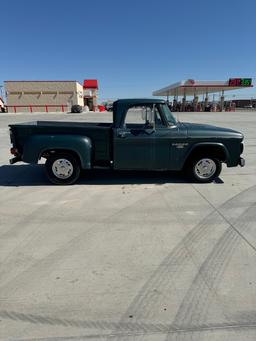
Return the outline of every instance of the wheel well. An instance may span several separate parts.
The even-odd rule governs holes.
[[[52,149],[44,151],[43,151],[40,156],[40,158],[42,157],[47,159],[50,155],[64,153],[70,154],[77,159],[80,164],[81,164],[81,161],[79,156],[75,151],[66,149]]]
[[[207,145],[203,146],[199,146],[197,147],[193,150],[191,152],[188,156],[184,165],[187,165],[190,161],[196,157],[204,156],[213,157],[221,161],[226,161],[226,153],[223,147],[219,146],[214,146]]]

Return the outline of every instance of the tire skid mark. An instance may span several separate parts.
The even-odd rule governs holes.
[[[198,225],[203,228],[203,231],[207,227],[205,223],[212,223],[213,220],[216,224],[216,220],[215,214],[214,212],[207,216],[205,220],[203,221],[201,226],[200,225]],[[194,240],[189,238],[189,243],[186,237],[182,242],[183,242],[184,246],[185,246],[184,251],[187,252],[186,257],[191,255],[190,254],[189,251],[188,251],[191,246],[192,243],[193,245]],[[196,237],[197,239],[196,242],[200,242],[200,240],[198,238],[201,238],[205,236],[203,235],[207,233],[208,236],[208,231],[204,231],[204,234],[202,235],[194,235],[195,239]],[[168,263],[166,263],[166,266],[172,265],[172,261]],[[180,254],[177,254],[178,257],[180,257]],[[182,262],[182,267],[184,264],[182,260]],[[180,248],[177,249],[180,251]],[[138,306],[140,303],[139,301]],[[211,221],[209,219],[210,217]],[[170,258],[173,259],[173,257]]]
[[[216,291],[219,282],[223,275],[237,245],[243,241],[233,228],[231,226],[222,236],[216,246],[208,256],[204,262],[200,267],[198,273],[187,292],[182,302],[173,322],[174,326],[178,327],[178,325],[193,325],[202,324],[207,319],[207,315],[210,305],[210,301],[218,301],[218,297]],[[255,212],[255,203],[245,211],[238,219],[236,224],[236,228],[244,230],[250,225],[244,221],[246,216],[250,215],[251,211]],[[166,340],[172,340],[167,336]]]
[[[217,273],[216,273],[219,269],[219,263],[224,268],[229,259],[222,260],[222,258],[226,257],[230,248],[233,247],[229,244],[233,240],[238,238],[232,229],[228,229],[219,241],[221,243],[220,247],[214,249],[201,266],[195,278],[192,283],[191,287],[193,287],[193,294],[187,293],[181,305],[176,317],[177,323],[174,322],[174,326],[182,321],[181,325],[184,325],[184,320],[189,321],[189,324],[193,323],[193,316],[196,316],[195,312],[192,313],[191,307],[195,306],[201,303],[200,300],[203,301],[205,291],[209,291],[214,289],[213,281],[218,281]],[[203,313],[201,309],[197,309],[201,316],[202,312]],[[189,309],[183,309],[184,306],[189,307]],[[215,292],[212,292],[214,296],[215,296]],[[217,257],[214,259],[211,257]]]
[[[99,222],[93,224],[86,230],[78,235],[74,237],[63,245],[49,254],[45,257],[36,261],[27,268],[13,278],[8,281],[2,285],[0,285],[1,292],[2,296],[6,287],[8,293],[10,290],[10,283],[22,279],[27,280],[29,273],[33,270],[39,272],[37,277],[33,276],[37,281],[44,275],[39,269],[43,266],[47,266],[48,273],[50,273],[52,268],[56,266],[58,263],[63,261],[64,257],[68,257],[69,253],[73,255],[74,249],[70,246],[77,246],[85,241],[81,237],[87,234],[91,231],[93,231],[94,227],[99,224],[102,224],[117,215],[121,212],[125,210],[129,207],[131,207],[135,205],[142,200],[156,194],[156,191],[154,191],[149,194],[139,199],[127,206],[125,206],[117,211],[105,217]]]
[[[160,286],[165,288],[169,284],[173,277],[178,275],[178,274],[183,268],[184,264],[191,262],[190,256],[188,253],[187,248],[188,246],[200,241],[204,236],[205,232],[205,224],[203,223],[198,226],[198,228],[187,235],[183,241],[182,245],[178,245],[173,251],[171,257],[168,256],[162,263],[156,272],[151,279],[150,284],[143,288],[136,298],[132,304],[132,308],[129,309],[129,314],[132,314],[136,319],[142,310],[143,312],[143,316],[145,316],[150,312],[152,307],[154,307],[157,300],[159,296],[157,291],[154,289],[158,290]],[[171,269],[171,279],[166,274],[166,272],[170,272]]]
[[[216,223],[216,219],[219,217],[213,211],[205,220],[200,226],[198,233],[193,234],[193,238],[184,240],[183,241],[184,244],[182,248],[183,254],[181,254],[180,249],[171,257],[172,261],[168,263],[166,262],[161,275],[165,278],[160,282],[153,282],[153,287],[157,288],[161,286],[160,290],[166,287],[170,287],[170,289],[175,291],[175,283],[179,275],[182,275],[184,267],[191,262],[191,256],[188,250],[193,246],[194,247],[199,243],[204,241],[205,236],[209,234],[212,227],[212,222]],[[149,318],[150,313],[154,312],[154,308],[159,300],[159,296],[153,293],[153,288],[146,294],[148,295],[142,296],[142,300],[146,300],[141,304],[138,301],[138,306],[134,309],[129,310],[126,316],[132,314],[138,321],[138,316],[143,315],[143,319]],[[121,339],[116,339],[124,341],[129,339],[125,336]],[[171,269],[172,263],[177,267],[175,269]],[[177,257],[175,263],[173,263],[173,258]],[[211,218],[211,224],[209,224],[209,218]],[[176,325],[174,325],[174,329],[178,329]],[[149,302],[145,301],[148,300]],[[208,224],[205,223],[208,222]]]
[[[203,319],[203,322],[206,313],[206,309],[208,309],[209,301],[212,300],[218,301],[218,297],[216,297],[216,293],[214,289],[213,285],[209,284],[211,278],[204,278],[209,274],[199,270],[199,271],[192,285],[195,285],[194,292],[186,294],[186,295],[172,324],[174,326],[178,328],[178,326],[189,326],[198,325],[195,321]],[[227,243],[223,245],[220,255],[225,256],[225,248],[230,240],[227,239]],[[238,238],[235,234],[233,230],[230,229],[227,233],[229,238],[231,233],[233,238]],[[208,271],[215,271],[215,269],[209,267]],[[215,268],[218,268],[218,263],[215,261]],[[166,340],[172,340],[172,337],[168,336]],[[204,265],[210,265],[209,263]],[[179,340],[179,337],[175,339]],[[228,318],[225,316],[226,320]],[[193,308],[196,307],[196,309]]]
[[[183,242],[180,243],[178,247],[175,248],[177,257],[181,254],[186,254],[183,257],[183,261],[187,262],[188,254],[187,249],[189,245],[194,245],[195,241],[197,241],[202,232],[201,238],[204,238],[203,230],[208,220],[212,221],[216,219],[215,214],[217,212],[213,212],[205,220],[205,224],[201,224],[201,230],[197,224],[193,231],[189,232],[190,236],[187,240],[187,245],[185,249],[183,244],[187,236],[185,236]],[[178,262],[178,257],[176,261],[169,255],[160,266],[156,271],[156,275],[165,277],[167,272],[169,271],[169,265],[176,266],[178,267],[177,271],[184,265]],[[151,302],[145,302],[145,298],[150,301],[150,292],[146,293],[147,295],[146,297],[143,293],[143,289],[137,297],[138,300],[139,298],[142,305],[143,303],[145,308]],[[163,279],[156,280],[154,273],[153,275],[145,286],[146,289],[155,287],[155,284],[151,285],[150,282],[154,280],[154,283],[158,283],[160,280],[160,284]],[[158,332],[162,330],[163,333],[167,333],[170,327],[169,325],[166,331],[166,327],[162,323],[158,327]],[[110,329],[119,330],[121,321],[118,323],[112,324]],[[145,323],[143,326],[143,333],[145,333],[151,328],[150,325]],[[197,326],[198,327],[189,328],[185,330],[183,328],[180,332],[192,331],[201,329]],[[129,327],[132,333],[136,325],[142,326],[140,322],[132,323],[133,324]],[[137,310],[138,314],[139,312],[143,317],[145,316],[138,305]],[[115,213],[109,217],[106,217],[105,220],[109,219],[113,216],[119,213],[119,212]],[[162,285],[168,285],[169,283],[164,281]],[[123,340],[122,338],[127,336],[121,336],[121,338],[119,336],[118,340]],[[128,319],[127,318],[127,314],[125,314],[124,320]],[[129,313],[131,309],[130,308],[126,311]],[[252,188],[245,190],[247,191],[252,190]],[[234,200],[235,197],[228,200]],[[198,230],[196,234],[196,226],[199,231]],[[136,303],[136,297],[133,302]],[[98,326],[96,321],[94,325]],[[245,329],[250,327],[246,325]],[[89,231],[85,231],[86,234]],[[65,249],[67,246],[65,244]],[[78,322],[77,326],[80,324]],[[216,326],[212,328],[217,328]],[[241,193],[238,195],[237,196],[241,195]],[[170,254],[173,255],[173,252]],[[131,206],[135,204],[133,203]],[[126,209],[126,207],[122,209]]]
[[[53,208],[51,205],[51,201],[57,201],[55,200],[59,198],[59,193],[56,195],[52,197],[50,202],[46,203],[39,207],[37,207],[31,212],[27,215],[23,217],[19,220],[9,229],[0,235],[0,239],[2,240],[7,236],[13,232],[13,231],[18,230],[19,233],[24,233],[24,230],[20,228],[23,227],[27,228],[27,223],[31,223],[35,217],[37,217],[39,211],[41,215],[46,213]],[[19,243],[15,248],[14,250],[10,252],[8,256],[4,259],[4,261],[8,260],[11,255],[25,242],[26,245],[27,243],[27,238],[34,234],[35,233],[34,229],[33,231],[26,235]],[[0,270],[2,265],[4,265],[2,260],[0,264]],[[68,189],[64,191],[64,194],[68,192]]]
[[[166,275],[171,272],[171,280],[173,280],[173,275],[177,275],[183,268],[185,264],[191,262],[191,256],[189,250],[189,248],[204,239],[206,235],[209,235],[210,231],[205,230],[210,227],[207,225],[215,224],[219,218],[222,223],[222,219],[213,211],[208,215],[191,230],[163,261],[147,282],[136,296],[130,307],[127,311],[126,317],[131,313],[137,316],[137,311],[142,311],[144,312],[143,316],[145,316],[145,312],[146,306],[150,312],[151,308],[149,305],[154,306],[154,298],[156,299],[158,297],[158,293],[154,293],[154,289],[160,287],[158,286],[165,287],[170,280]],[[150,298],[150,304],[148,301]]]
[[[25,192],[22,190],[18,192],[13,190],[8,192],[6,193],[2,191],[1,187],[0,185],[1,198],[0,202],[2,211],[4,209],[4,205],[1,204],[9,201],[10,200],[14,203],[18,201],[20,202],[22,197],[22,201],[24,202],[24,198],[26,195],[30,195],[32,193]],[[33,189],[33,195],[36,197],[40,196],[41,192],[46,193],[48,189],[47,188],[41,189],[43,188],[35,188],[37,189]],[[32,214],[33,212],[29,213]],[[2,213],[3,215],[5,214],[3,213]],[[16,200],[13,200],[14,199]],[[36,209],[37,211],[37,208]],[[2,237],[2,234],[1,235]]]
[[[89,320],[85,320],[63,319],[54,317],[35,314],[26,314],[13,311],[0,311],[0,318],[4,320],[34,324],[35,325],[60,326],[69,328],[72,327],[94,330],[110,331],[110,333],[106,336],[116,337],[140,335],[143,336],[153,334],[165,334],[169,331],[174,335],[195,332],[214,331],[218,330],[239,329],[256,329],[256,321],[248,323],[242,322],[232,323],[204,324],[196,326],[190,326],[178,328],[174,328],[169,324],[156,323],[130,322],[114,322],[102,320],[97,321]],[[111,332],[115,328],[115,333]]]
[[[20,313],[12,311],[0,311],[0,317],[3,319],[11,320],[15,321],[28,322],[32,324],[47,325],[69,327],[76,327],[89,329],[106,330],[110,330],[114,329],[118,332],[129,332],[152,333],[161,333],[166,332],[170,326],[159,324],[125,322],[121,323],[119,322],[97,321],[91,321],[89,320],[85,321],[81,320],[63,319],[53,317],[45,316],[34,314],[28,314]]]
[[[34,229],[32,229],[32,231],[28,231],[19,243],[12,250],[1,262],[0,264],[1,278],[4,278],[6,273],[10,272],[8,260],[9,261],[18,253],[22,250],[37,236],[38,232],[38,228]],[[3,235],[7,235],[18,228],[20,229],[21,226],[27,227],[27,223],[29,222],[30,224],[40,211],[41,216],[42,215],[47,213],[56,208],[51,205],[51,201],[57,201],[55,200],[59,198],[59,192],[57,195],[53,196],[53,197],[50,202],[47,203],[40,207],[35,209],[30,213],[13,225],[13,227],[7,231],[2,235],[0,235],[3,239]],[[66,189],[63,194],[68,193],[69,189]],[[2,287],[3,283],[1,280],[1,284],[0,287]],[[36,225],[39,226],[43,224],[41,223]],[[22,230],[23,232],[24,234],[24,230]],[[31,230],[31,228],[30,229],[27,230]]]
[[[208,202],[211,207],[218,212],[221,217],[226,221],[229,226],[233,228],[240,237],[246,242],[248,246],[253,249],[256,254],[256,246],[249,241],[246,236],[237,229],[231,221],[233,219],[229,219],[220,211],[222,210],[219,210],[203,195],[199,190],[195,188],[195,189],[200,196]],[[240,213],[239,217],[241,215]]]
[[[146,292],[144,295],[143,292],[137,296],[139,298],[134,301],[134,306],[130,309],[130,313],[137,317],[139,312],[143,310],[143,316],[146,316],[146,311],[150,312],[155,305],[155,301],[159,298],[158,290],[162,288],[168,286],[173,279],[173,277],[178,275],[182,270],[184,266],[191,262],[191,258],[188,250],[190,246],[200,243],[204,238],[206,233],[206,226],[204,221],[203,223],[199,225],[197,230],[195,230],[183,241],[183,245],[179,245],[174,250],[171,258],[168,257],[161,265],[160,270],[152,279],[150,287],[143,288]],[[212,223],[216,221],[212,216]],[[165,273],[168,272],[169,276]]]
[[[2,203],[5,203],[6,201],[15,199],[17,201],[21,196],[24,200],[24,193],[21,189],[17,194],[17,191],[15,187],[13,189],[7,188],[5,191],[5,187],[3,190],[3,188],[0,184],[0,187],[1,194],[0,203],[2,208]],[[38,187],[38,189],[33,189],[33,191],[35,194],[36,195],[40,192],[41,192],[42,188],[41,191]]]
[[[36,229],[33,228],[30,232],[32,225],[33,219],[37,218],[39,212],[41,216],[47,214],[47,215],[57,208],[51,204],[53,203],[57,203],[60,196],[60,192],[50,198],[50,201],[36,208],[30,213],[21,219],[13,225],[11,229],[2,234],[0,237],[2,237],[11,233],[17,228],[21,231],[20,226],[24,226],[26,228],[28,222],[29,222],[30,228],[25,236],[1,262],[0,265],[1,274],[1,278],[5,278],[5,274],[9,274],[9,263],[11,259],[16,258],[16,255],[23,250],[27,248],[25,247],[37,237],[38,233],[38,229],[43,223],[36,223]],[[73,197],[77,191],[72,191],[68,188],[61,193],[66,197]],[[6,283],[1,280],[1,289]],[[45,189],[44,192],[45,192],[49,189]],[[8,280],[8,282],[14,278]],[[15,278],[18,276],[16,274]],[[21,232],[24,233],[24,230]],[[33,260],[31,257],[31,261]]]
[[[12,228],[5,232],[0,235],[0,237],[1,239],[17,228],[19,228],[19,231],[21,226],[26,226],[26,224],[36,217],[40,213],[41,216],[43,214],[41,213],[46,213],[50,206],[51,209],[51,206],[52,202],[56,202],[60,195],[60,193],[58,193],[52,197],[50,201],[46,203],[41,206],[37,207],[31,212],[27,215],[25,216],[15,224],[14,225]],[[62,194],[62,195],[66,195],[69,191],[69,189],[66,189]]]
[[[211,230],[211,224],[220,218],[223,223],[223,219],[221,218],[217,209],[215,209],[190,231],[164,260],[159,266],[135,297],[123,316],[120,321],[126,321],[128,316],[132,313],[136,320],[147,318],[149,313],[153,310],[157,300],[160,298],[152,294],[154,288],[157,288],[160,292],[167,288],[175,288],[175,281],[178,273],[182,273],[184,267],[190,260],[190,255],[188,250],[196,243],[202,243],[209,234],[209,230]],[[222,204],[222,210],[229,207],[234,203],[238,203],[245,197],[247,201],[249,195],[255,195],[256,186],[254,185],[239,193]],[[175,273],[168,281],[168,273]],[[125,341],[126,337],[116,339],[119,341]],[[174,269],[170,269],[171,265],[176,267]]]

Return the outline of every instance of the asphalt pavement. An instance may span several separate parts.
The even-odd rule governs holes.
[[[116,172],[106,171],[84,172],[78,183],[72,186],[55,186],[50,184],[45,176],[43,164],[33,166],[20,163],[10,166],[8,123],[44,120],[111,121],[111,113],[57,114],[0,114],[0,340],[53,340],[184,341],[241,341],[256,341],[256,121],[256,112],[227,112],[221,113],[180,113],[174,115],[181,121],[208,123],[240,130],[245,136],[245,167],[228,168],[224,166],[220,178],[212,184],[195,184],[188,181],[182,174],[166,172]]]

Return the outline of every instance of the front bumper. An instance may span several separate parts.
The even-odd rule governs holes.
[[[241,157],[240,157],[239,161],[239,165],[242,167],[246,166],[245,165],[245,159]]]

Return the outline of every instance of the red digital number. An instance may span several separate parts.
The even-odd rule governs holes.
[[[241,84],[241,79],[239,78],[233,78],[235,79],[230,79],[229,82],[229,86],[233,86],[234,87],[242,85]]]

